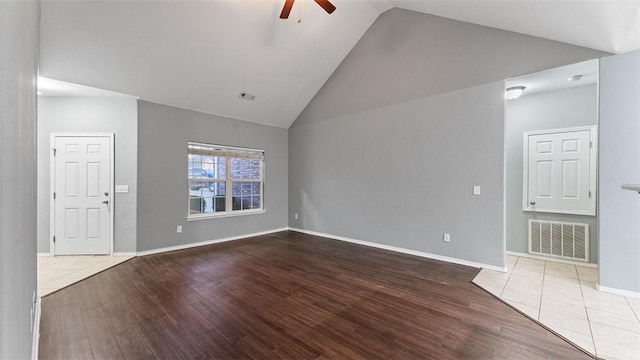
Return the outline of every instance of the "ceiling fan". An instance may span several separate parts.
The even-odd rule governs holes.
[[[313,0],[328,13],[330,14],[334,12],[336,8],[330,1],[326,0]],[[285,4],[284,5],[281,13],[280,16],[281,19],[286,19],[288,18],[295,0],[285,0]]]

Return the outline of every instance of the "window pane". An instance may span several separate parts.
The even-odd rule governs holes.
[[[261,208],[260,200],[260,196],[252,196],[251,198],[252,204],[252,208],[257,209]]]
[[[214,157],[212,156],[202,156],[201,158],[202,178],[213,178],[214,172]]]
[[[203,213],[213,213],[213,198],[209,197],[205,197],[207,198],[203,198]]]
[[[260,209],[261,207],[261,196],[262,182],[238,181],[232,183],[233,205],[233,210]]]
[[[252,175],[252,162],[255,161],[251,159],[237,158],[231,158],[231,175],[232,179],[250,179]]]
[[[197,179],[189,179],[190,196],[191,195],[197,195],[202,196],[206,195],[205,190],[208,190],[212,185],[210,182],[202,180],[203,179],[199,178]]]
[[[252,184],[249,182],[242,182],[241,184],[242,194],[243,196],[250,195],[251,195],[252,188]]]
[[[243,209],[259,209],[260,207],[260,197],[258,196],[248,196],[242,198],[242,205]]]
[[[200,177],[200,175],[202,167],[202,160],[203,156],[199,155],[189,155],[188,167],[189,169],[189,176],[190,178],[195,177]]]
[[[188,171],[188,178],[193,179],[197,179],[206,178],[206,175],[205,170],[204,170],[200,168],[189,168]]]
[[[226,183],[224,182],[214,182],[213,195],[216,196],[225,196],[226,194]]]
[[[225,211],[226,205],[226,197],[222,196],[223,197],[216,197],[214,198],[215,204],[215,212],[221,212]]]
[[[226,158],[224,157],[214,157],[213,172],[213,178],[216,179],[225,179],[226,177]]]
[[[230,158],[230,164],[231,168],[230,169],[230,174],[232,179],[239,179],[241,178],[240,173],[240,161],[241,159],[232,158],[231,160]]]
[[[252,161],[251,159],[250,177],[248,178],[253,179],[260,179],[260,160],[254,159]]]
[[[201,185],[198,181],[191,181],[189,182],[190,190],[190,196],[202,197],[204,195],[203,192]]]
[[[189,213],[192,214],[198,214],[202,213],[202,198],[195,197],[191,197],[190,200],[190,205]]]

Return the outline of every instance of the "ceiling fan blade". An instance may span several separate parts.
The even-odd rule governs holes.
[[[334,12],[336,8],[330,1],[326,0],[314,0],[317,4],[323,8],[326,12],[330,14]]]
[[[283,7],[282,11],[280,15],[280,19],[286,19],[288,18],[295,0],[285,0],[285,3]]]

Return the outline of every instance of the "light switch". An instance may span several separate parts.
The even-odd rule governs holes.
[[[473,194],[476,195],[480,195],[481,193],[481,187],[479,186],[474,186],[473,189]]]
[[[118,193],[129,193],[129,186],[127,185],[116,185],[115,188],[115,192]]]

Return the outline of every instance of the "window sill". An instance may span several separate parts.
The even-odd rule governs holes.
[[[254,210],[236,211],[228,213],[209,214],[203,215],[195,215],[187,216],[186,219],[188,221],[195,221],[212,219],[230,217],[250,215],[262,214],[266,213],[266,209],[261,209],[259,210]]]

